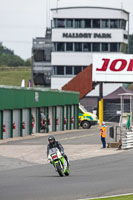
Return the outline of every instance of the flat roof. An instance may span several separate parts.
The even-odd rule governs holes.
[[[123,94],[118,94],[121,96],[133,96],[133,93],[121,93]]]
[[[113,10],[122,11],[126,13],[127,14],[129,14],[129,12],[123,9],[116,8],[102,7],[93,7],[85,6],[87,7],[84,6],[80,7],[82,6],[78,7],[66,7],[54,8],[50,10],[52,11],[57,10],[70,9],[77,9],[82,8],[80,9],[85,8],[99,9],[104,9]]]
[[[40,92],[38,91],[42,92],[46,92],[59,93],[65,93],[68,94],[66,93],[70,94],[68,93],[73,94],[79,94],[78,90],[77,92],[75,91],[71,91],[61,90],[48,88],[36,87],[26,87],[16,86],[12,86],[0,85],[0,90],[7,89],[12,90],[16,90],[25,91],[23,90],[27,91],[31,91]]]

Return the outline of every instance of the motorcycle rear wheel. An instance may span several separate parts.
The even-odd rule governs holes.
[[[65,176],[69,176],[69,172],[65,172],[65,174],[64,172]]]

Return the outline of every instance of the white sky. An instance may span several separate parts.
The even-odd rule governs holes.
[[[50,4],[50,6],[48,7],[55,8],[57,5],[57,0],[47,0],[49,2],[46,4],[46,0],[4,0],[0,0],[0,42],[2,42],[4,46],[5,46],[13,50],[18,55],[25,59],[31,57],[32,38],[39,37],[44,37],[45,35],[45,29],[47,20],[46,17],[47,4]],[[130,12],[130,33],[133,33],[133,0],[58,0],[58,7],[82,6],[97,6],[117,8],[122,8],[127,11]]]

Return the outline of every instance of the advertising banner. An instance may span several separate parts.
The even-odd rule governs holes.
[[[118,82],[120,83],[133,82],[133,55],[125,54],[119,54],[115,53],[117,54],[94,54],[93,57],[93,81],[98,82]]]

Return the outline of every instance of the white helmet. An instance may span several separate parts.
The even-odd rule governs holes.
[[[105,123],[106,122],[102,121],[102,125],[105,125]]]

